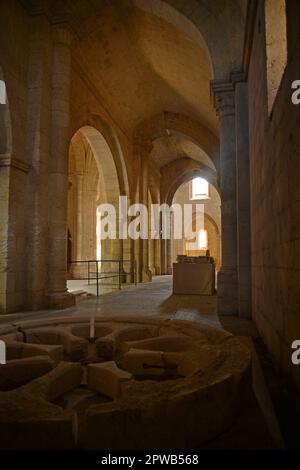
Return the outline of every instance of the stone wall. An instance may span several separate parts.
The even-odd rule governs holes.
[[[300,339],[300,183],[300,135],[299,131],[300,121],[300,106],[296,106],[291,103],[291,82],[296,79],[300,79],[299,51],[300,47],[300,3],[296,0],[287,0],[288,45],[288,62],[273,107],[272,114],[268,115],[266,64],[266,54],[264,2],[259,2],[255,25],[248,77],[249,97],[251,199],[252,249],[252,287],[253,317],[265,343],[278,364],[291,374],[300,388],[300,368],[291,364],[291,344],[294,339]]]
[[[29,22],[24,11],[17,1],[0,3],[0,61],[1,77],[6,83],[8,110],[9,117],[6,121],[7,133],[11,137],[7,146],[3,149],[1,144],[0,165],[0,233],[1,240],[0,249],[0,313],[5,311],[10,312],[23,306],[23,294],[25,282],[25,259],[23,255],[25,251],[26,225],[26,215],[23,204],[26,197],[26,187],[30,158],[26,151],[27,99],[27,77],[29,54]],[[1,125],[0,134],[0,140],[4,139],[3,129]]]

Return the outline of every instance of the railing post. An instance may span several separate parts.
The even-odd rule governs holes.
[[[90,285],[90,262],[88,259],[88,285]]]

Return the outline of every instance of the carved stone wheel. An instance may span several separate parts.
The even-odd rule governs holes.
[[[88,317],[76,318],[67,317],[58,319],[19,322],[13,326],[5,325],[0,328],[0,338],[6,342],[7,352],[7,364],[0,366],[0,444],[1,448],[36,449],[82,448],[87,449],[164,449],[191,448],[211,439],[228,429],[246,401],[251,389],[250,356],[248,349],[229,333],[215,328],[185,321],[159,319],[150,317],[96,317],[94,327]]]

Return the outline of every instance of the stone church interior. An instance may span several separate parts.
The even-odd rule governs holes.
[[[299,450],[300,379],[300,0],[0,0],[0,450],[138,451],[181,450]],[[169,238],[162,237],[162,216],[156,228],[150,206],[176,206],[179,210],[195,202],[204,210],[202,229],[195,232],[198,214],[193,213],[189,231],[196,234],[193,246],[189,232],[177,239],[173,211],[170,217]],[[132,205],[142,204],[149,209],[145,238],[122,237],[120,200]],[[115,207],[116,229],[113,238],[102,238],[103,207]],[[133,222],[133,213],[128,211],[125,223]]]

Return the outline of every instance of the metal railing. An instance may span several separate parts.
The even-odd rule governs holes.
[[[122,290],[122,284],[132,284],[137,285],[137,265],[136,260],[128,260],[124,259],[114,260],[89,260],[71,261],[70,263],[68,275],[68,280],[84,280],[88,281],[88,285],[91,285],[91,281],[96,281],[96,286],[97,298],[99,295],[99,282],[106,279],[117,279],[117,284],[119,289]],[[125,267],[129,264],[129,270],[125,271]],[[118,266],[116,270],[112,270],[114,266]],[[127,281],[129,277],[129,283]]]

